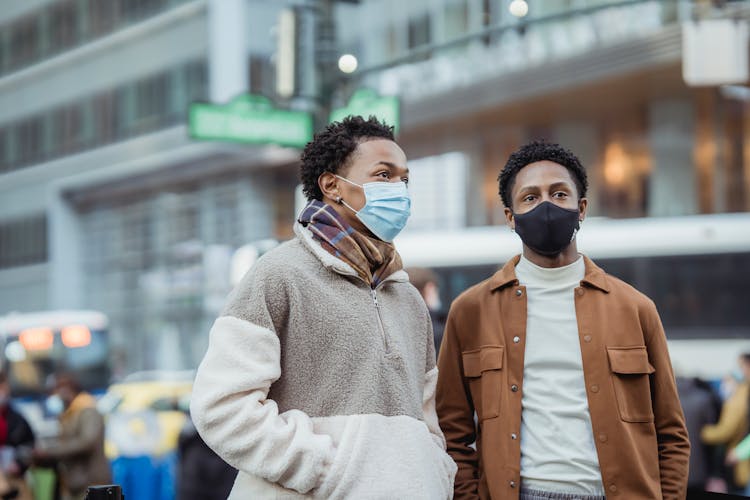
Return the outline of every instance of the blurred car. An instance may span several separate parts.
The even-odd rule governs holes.
[[[162,372],[139,372],[129,376],[119,383],[112,384],[98,402],[97,407],[106,418],[105,452],[110,460],[123,456],[135,457],[142,456],[160,457],[176,450],[178,435],[186,420],[189,399],[192,389],[194,371]]]

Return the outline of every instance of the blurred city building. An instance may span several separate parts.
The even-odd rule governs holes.
[[[297,0],[5,0],[0,15],[0,313],[62,308],[100,309],[110,317],[113,343],[121,349],[129,370],[193,368],[205,350],[208,330],[231,286],[233,258],[248,243],[289,238],[294,215],[299,149],[191,140],[186,126],[188,105],[196,100],[223,103],[243,92],[266,95],[282,106],[317,111],[343,105],[356,89],[366,87],[401,98],[400,141],[410,159],[415,212],[406,232],[503,224],[496,178],[509,153],[528,140],[542,138],[562,143],[579,155],[589,170],[591,215],[618,218],[750,212],[750,96],[746,86],[687,86],[683,77],[684,24],[705,20],[729,21],[746,58],[750,1],[527,0],[528,13],[520,18],[510,13],[510,0]],[[277,65],[288,63],[278,51],[279,18],[285,8],[295,9],[297,65],[292,88],[277,86]],[[357,56],[358,70],[343,74],[330,63],[346,52]]]

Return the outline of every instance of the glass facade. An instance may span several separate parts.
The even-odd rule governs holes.
[[[0,269],[36,264],[46,262],[48,257],[47,230],[47,215],[35,215],[27,217],[0,222]]]
[[[294,184],[287,182],[294,168],[281,168],[278,173],[261,175],[241,172],[169,187],[149,193],[138,192],[109,201],[97,201],[78,207],[84,243],[81,265],[85,279],[85,303],[92,309],[106,311],[110,319],[114,344],[125,347],[128,365],[134,369],[167,368],[177,369],[195,366],[205,349],[206,335],[231,289],[230,269],[234,252],[243,245],[271,238],[288,238],[293,217],[288,210],[278,211],[277,201],[285,199],[285,205],[292,205]]]
[[[0,124],[0,173],[15,170],[84,150],[96,147],[184,122],[190,102],[207,99],[207,69],[205,60],[196,60],[159,73],[109,89],[33,116],[19,119],[11,123]]]
[[[50,4],[19,19],[14,19],[0,26],[0,76],[19,70],[106,35],[131,24],[188,1],[189,0],[65,0]]]

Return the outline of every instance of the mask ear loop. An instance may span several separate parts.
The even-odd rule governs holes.
[[[335,198],[336,203],[344,206],[350,210],[355,214],[359,212],[354,209],[347,203],[343,199],[340,195]],[[364,190],[364,187],[360,185],[355,183],[350,180],[337,174],[333,174],[338,178],[355,186],[359,187]]]

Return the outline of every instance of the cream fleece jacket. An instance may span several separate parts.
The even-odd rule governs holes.
[[[240,471],[230,498],[411,498],[438,499],[451,497],[456,466],[445,452],[445,443],[435,415],[434,392],[437,373],[429,315],[423,301],[402,270],[386,278],[373,292],[349,265],[327,253],[304,227],[296,224],[296,237],[264,255],[228,298],[228,303],[210,331],[209,347],[197,371],[191,405],[192,417],[201,436],[219,455]]]

